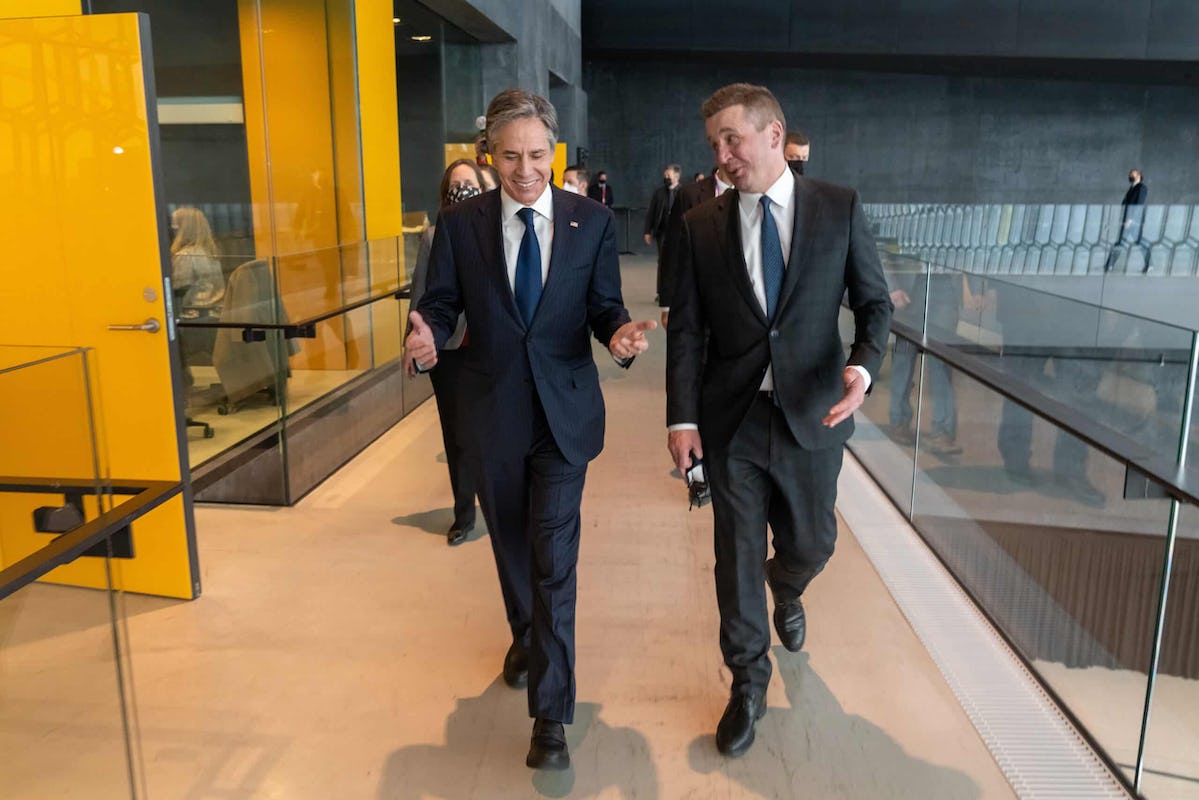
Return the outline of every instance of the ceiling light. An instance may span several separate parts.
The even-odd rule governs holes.
[[[419,42],[428,42],[432,41],[432,36],[428,35],[417,35],[410,37],[412,41]]]
[[[393,17],[393,23],[394,25],[398,25],[402,24],[402,19],[399,17]]]

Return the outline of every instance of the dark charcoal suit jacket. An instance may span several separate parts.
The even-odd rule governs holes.
[[[631,319],[622,302],[613,212],[594,201],[553,188],[554,230],[549,270],[537,310],[529,328],[522,321],[508,280],[502,239],[500,190],[495,190],[441,210],[431,250],[428,285],[417,309],[432,329],[439,350],[454,331],[459,311],[466,311],[470,343],[465,349],[462,391],[469,399],[464,424],[486,453],[502,450],[512,418],[531,414],[529,391],[534,386],[556,444],[568,462],[583,465],[603,449],[604,406],[589,338],[592,333],[605,347],[618,328]]]
[[[659,263],[657,292],[660,306],[669,308],[677,268],[675,262],[677,258],[679,239],[682,233],[682,221],[686,212],[703,202],[715,197],[716,181],[712,174],[698,181],[684,184],[679,189],[674,203],[670,210],[666,233],[660,255]]]
[[[796,441],[807,450],[842,445],[853,432],[852,418],[829,430],[820,422],[843,395],[842,369],[848,365],[862,365],[876,380],[886,346],[892,308],[887,283],[856,191],[796,176],[795,220],[791,251],[773,324],[768,321],[752,290],[743,256],[738,209],[739,193],[734,190],[694,208],[684,216],[668,330],[667,424],[698,423],[705,448],[722,448],[729,443],[753,401],[769,364],[773,366],[773,380],[779,403]],[[837,323],[846,290],[855,321],[854,341],[847,361]]]

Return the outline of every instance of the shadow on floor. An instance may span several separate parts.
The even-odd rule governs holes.
[[[391,521],[396,525],[416,528],[425,532],[444,537],[450,526],[454,522],[453,507],[446,507],[411,513],[407,515],[395,517]]]
[[[728,760],[716,750],[713,731],[693,740],[689,753],[691,768],[702,774],[723,773],[753,797],[772,798],[810,797],[825,800],[858,800],[862,798],[972,800],[982,794],[978,786],[966,773],[913,758],[886,732],[862,716],[847,714],[819,675],[811,668],[807,653],[791,654],[777,645],[774,651],[788,699],[788,708],[770,707],[758,725],[755,744],[742,759]]]
[[[635,729],[610,727],[600,717],[601,706],[587,702],[577,705],[574,723],[566,728],[573,767],[563,772],[530,771],[524,764],[532,725],[527,716],[526,692],[510,690],[498,677],[479,697],[460,698],[446,722],[445,745],[416,744],[393,752],[385,762],[377,796],[381,800],[405,800],[428,797],[501,799],[539,797],[596,797],[615,787],[616,796],[652,800],[658,797],[657,773],[646,738]]]

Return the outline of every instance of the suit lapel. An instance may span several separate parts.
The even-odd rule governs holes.
[[[542,308],[552,301],[562,280],[561,274],[563,270],[560,264],[565,263],[574,245],[579,228],[570,226],[575,206],[573,195],[551,187],[553,207],[553,237],[548,271],[537,311],[534,315],[533,324],[535,324]]]
[[[767,320],[750,282],[742,244],[739,203],[739,192],[731,189],[715,199],[717,211],[715,218],[718,240],[725,255],[724,263],[732,273],[732,278],[746,303],[763,326],[770,325]]]
[[[805,188],[803,179],[797,176],[795,183],[793,230],[789,257],[776,312],[776,319],[781,315],[799,283],[802,271],[808,262],[814,236],[818,228],[819,203]]]
[[[517,324],[524,328],[524,323],[516,306],[513,291],[508,279],[503,237],[500,191],[497,189],[488,194],[495,195],[488,201],[479,205],[475,221],[475,229],[481,260],[488,278],[494,285],[495,296],[502,298],[501,303]]]

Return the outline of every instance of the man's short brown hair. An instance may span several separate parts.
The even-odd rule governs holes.
[[[740,105],[745,108],[748,116],[758,130],[764,129],[771,121],[778,120],[786,128],[785,116],[780,105],[775,97],[766,87],[743,83],[735,83],[718,89],[701,105],[701,114],[705,120],[730,107]]]
[[[784,145],[789,145],[806,146],[810,144],[808,137],[802,132],[797,130],[787,131],[784,142]]]

